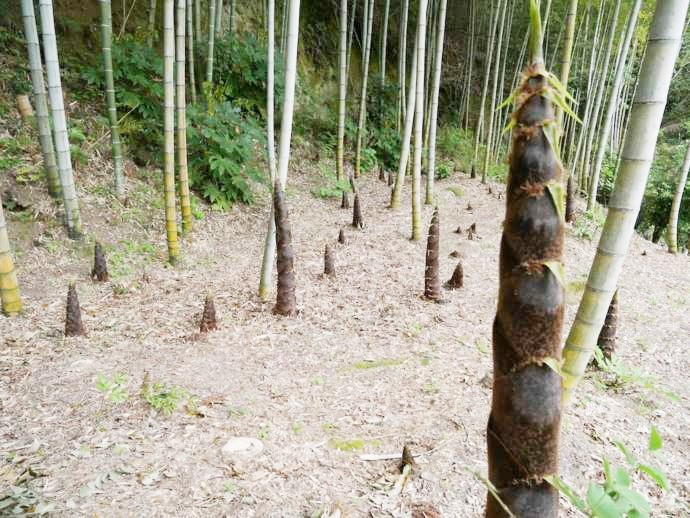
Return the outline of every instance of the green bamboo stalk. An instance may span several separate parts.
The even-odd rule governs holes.
[[[176,50],[175,54],[176,62],[176,88],[177,134],[178,168],[180,206],[183,236],[192,232],[192,218],[190,194],[187,149],[186,93],[185,84],[186,72],[185,68],[186,60],[185,52],[186,0],[177,0],[177,13]]]
[[[418,22],[416,76],[416,93],[414,121],[414,155],[412,181],[412,213],[411,224],[412,228],[411,237],[412,241],[418,241],[421,236],[421,170],[423,149],[423,134],[425,91],[425,57],[427,0],[419,0]]]
[[[399,95],[398,98],[398,121],[397,123],[399,130],[403,129],[406,118],[406,66],[407,44],[407,32],[409,5],[409,0],[403,0],[401,5],[400,32],[398,55],[399,53],[398,72]]]
[[[677,234],[677,230],[678,220],[681,202],[690,169],[690,142],[689,142],[673,200],[669,220],[667,232],[668,249],[669,253],[678,253]]]
[[[147,46],[152,49],[154,40],[156,33],[155,34],[156,18],[156,12],[157,0],[149,0],[148,11],[147,41]]]
[[[63,94],[61,85],[60,70],[55,30],[52,0],[39,0],[40,15],[41,19],[43,43],[47,76],[48,92],[53,122],[57,163],[65,211],[65,216],[68,235],[71,239],[79,239],[82,235],[82,227],[78,200],[74,181]]]
[[[624,145],[621,163],[609,205],[609,210],[582,299],[563,352],[564,363],[562,367],[564,391],[563,399],[567,402],[581,379],[590,360],[612,298],[618,284],[624,261],[633,233],[654,155],[669,88],[679,50],[688,9],[688,0],[667,0],[657,3],[648,38],[646,53],[640,69],[638,87],[636,92]]]
[[[361,159],[364,135],[366,131],[367,110],[366,108],[368,80],[373,26],[373,17],[375,0],[366,0],[368,11],[365,18],[365,24],[366,28],[363,40],[364,50],[363,73],[361,88],[358,125],[356,141],[354,178],[358,178],[361,173]]]
[[[22,15],[27,46],[30,74],[32,83],[32,88],[36,110],[36,117],[48,189],[52,198],[59,199],[61,195],[61,190],[51,130],[43,73],[43,69],[34,8],[33,0],[21,0]]]
[[[113,74],[112,53],[112,27],[111,0],[98,0],[100,5],[101,25],[101,43],[104,66],[104,71],[106,86],[106,97],[111,136],[112,155],[114,166],[114,173],[115,193],[118,198],[123,198],[125,191],[125,183],[122,150],[120,139]]]
[[[186,0],[187,39],[188,53],[189,77],[192,104],[196,104],[197,100],[195,65],[195,55],[194,44],[195,40],[194,36],[193,11],[193,0]]]
[[[219,39],[222,35],[222,18],[224,9],[224,5],[223,0],[216,0],[215,19],[214,28],[215,26],[215,37]]]
[[[336,176],[338,181],[345,179],[344,160],[344,142],[345,130],[346,108],[347,84],[347,0],[340,0],[340,17],[339,21],[340,35],[338,59],[339,75],[338,104],[337,149],[337,161]]]
[[[430,124],[429,151],[425,204],[434,204],[434,186],[435,174],[437,120],[442,67],[443,52],[444,42],[447,4],[447,0],[440,0],[438,30],[436,46],[436,51],[432,90],[432,99]]]
[[[205,88],[212,92],[213,84],[214,53],[215,32],[216,8],[216,0],[209,0],[208,5],[209,5],[208,34],[208,49],[206,73],[206,83]]]
[[[630,13],[628,23],[624,40],[622,44],[622,50],[619,57],[608,103],[604,117],[597,151],[588,195],[587,208],[590,211],[594,206],[598,189],[600,173],[602,167],[607,144],[610,134],[614,114],[620,98],[620,92],[623,81],[628,51],[631,45],[641,7],[642,0],[635,0]]]
[[[267,51],[267,148],[271,185],[275,185],[277,172],[276,165],[274,126],[274,75],[275,45],[275,0],[267,0],[267,30],[268,36]],[[264,248],[259,287],[259,295],[262,300],[266,300],[272,280],[272,268],[276,250],[276,230],[273,204],[271,204],[270,214]],[[342,0],[345,4],[347,0]]]
[[[164,0],[163,38],[164,52],[164,76],[163,80],[164,90],[164,192],[166,233],[169,261],[173,265],[178,261],[179,249],[177,229],[175,178],[175,158],[174,154],[175,130],[175,86],[174,75],[175,53],[175,39],[174,16],[175,0]]]
[[[379,57],[380,55],[380,84],[383,88],[385,84],[386,72],[386,62],[388,31],[388,23],[390,7],[390,0],[385,0],[383,23],[381,31],[380,50]]]
[[[404,124],[399,165],[395,183],[392,193],[391,198],[390,208],[395,209],[400,208],[402,197],[402,191],[409,160],[410,152],[410,144],[415,114],[416,91],[417,79],[416,75],[418,47],[417,41],[418,31],[418,27],[415,36],[415,41],[412,58],[410,80],[407,96],[406,114]]]
[[[7,316],[12,316],[18,314],[22,311],[22,305],[17,278],[14,267],[12,255],[2,203],[2,200],[0,196],[0,300],[2,312]]]

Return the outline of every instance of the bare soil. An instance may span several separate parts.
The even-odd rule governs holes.
[[[296,260],[298,317],[273,316],[272,303],[257,298],[259,269],[269,207],[266,195],[255,205],[218,213],[205,207],[192,235],[183,240],[181,265],[166,267],[162,201],[155,186],[160,173],[129,172],[129,202],[123,206],[104,193],[110,177],[104,164],[90,164],[77,178],[89,241],[68,243],[40,186],[12,187],[17,197],[29,200],[32,222],[9,213],[26,311],[20,318],[0,320],[0,492],[28,477],[28,486],[62,516],[212,516],[257,517],[322,516],[426,516],[481,517],[487,488],[472,472],[486,475],[485,427],[490,405],[491,329],[497,294],[498,251],[504,207],[503,185],[492,183],[492,190],[460,173],[436,185],[441,225],[440,282],[449,279],[458,261],[449,254],[459,250],[464,270],[464,288],[443,292],[444,304],[423,300],[426,239],[410,242],[409,188],[401,211],[386,209],[389,189],[371,175],[360,182],[364,230],[351,228],[352,213],[339,208],[340,199],[320,199],[310,193],[321,181],[306,156],[294,157],[288,197]],[[690,259],[668,255],[662,247],[635,236],[623,273],[619,298],[618,356],[627,369],[642,372],[611,387],[601,383],[611,376],[589,375],[564,414],[561,469],[564,479],[584,492],[589,480],[602,480],[601,460],[605,455],[617,466],[626,462],[612,441],[618,439],[642,457],[652,424],[665,440],[659,462],[673,487],[663,494],[643,477],[634,476],[635,486],[648,496],[658,517],[690,516],[690,390],[686,350],[690,327]],[[570,228],[566,246],[568,332],[597,243],[577,237]],[[154,411],[139,395],[146,372],[149,380],[183,388],[195,398],[169,415]],[[87,337],[63,338],[65,298],[69,281],[77,281]],[[399,454],[408,442],[416,459],[415,474],[398,496],[390,492],[399,475],[399,460],[361,460],[361,454]],[[261,439],[264,449],[252,458],[225,458],[220,451],[233,436]],[[109,260],[110,283],[93,283],[90,278],[94,238],[102,242]],[[96,387],[99,374],[111,379],[117,373],[125,374],[126,401],[116,403]],[[207,292],[214,293],[220,329],[199,336],[198,325]],[[325,244],[334,246],[336,277],[322,276]],[[453,231],[478,225],[473,241]],[[347,232],[347,245],[336,243],[340,228]],[[433,207],[424,207],[423,222],[427,228]],[[564,501],[565,515],[576,515]]]

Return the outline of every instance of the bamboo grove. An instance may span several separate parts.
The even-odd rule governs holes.
[[[425,204],[433,211],[427,243],[424,298],[430,303],[444,303],[438,272],[440,222],[437,181],[456,170],[479,183],[501,182],[505,196],[505,216],[500,247],[499,288],[493,332],[493,393],[487,431],[488,481],[486,516],[555,517],[559,513],[558,466],[561,419],[605,330],[615,325],[621,271],[633,235],[645,213],[647,183],[662,138],[685,150],[664,185],[667,202],[650,228],[657,241],[664,234],[670,254],[690,246],[690,205],[685,195],[690,165],[690,109],[669,92],[680,83],[687,92],[687,46],[687,0],[486,0],[335,0],[326,3],[304,0],[245,2],[238,0],[151,0],[127,14],[109,0],[99,0],[97,24],[101,57],[96,81],[102,86],[100,110],[107,123],[111,203],[126,204],[131,193],[126,179],[134,156],[129,127],[132,117],[161,119],[147,151],[159,181],[168,264],[181,268],[195,238],[194,205],[201,197],[225,210],[237,202],[251,203],[253,190],[269,192],[265,222],[259,230],[263,250],[257,259],[258,295],[263,302],[275,298],[274,318],[298,316],[299,259],[292,247],[291,174],[301,166],[291,154],[296,148],[294,133],[324,139],[333,167],[331,190],[343,209],[354,209],[348,232],[366,231],[368,200],[358,187],[378,171],[390,190],[386,218],[410,220],[408,235],[413,244],[423,240]],[[56,29],[57,8],[51,0],[16,0],[17,20],[21,22],[27,74],[42,165],[42,182],[72,241],[90,236],[80,211],[86,198],[73,165],[68,95],[61,85],[67,52]],[[593,214],[605,214],[605,222],[574,324],[564,331],[566,228]],[[145,99],[132,102],[118,60],[129,37],[143,57],[160,62],[156,102],[144,113]],[[21,317],[21,259],[13,256],[6,218],[0,200],[0,293],[4,315]],[[75,285],[70,285],[69,335],[84,335]],[[322,98],[308,97],[305,77],[310,66],[319,72]],[[335,244],[324,249],[324,275],[335,279],[337,256]],[[108,282],[103,249],[97,243],[93,280]],[[209,294],[202,330],[216,329],[215,308]],[[324,108],[328,114],[312,132],[301,133],[311,114]],[[461,290],[464,282],[462,260],[444,288]],[[258,175],[247,173],[251,158],[260,163]],[[242,126],[248,113],[257,127]],[[449,166],[446,148],[457,153]],[[346,244],[345,228],[337,240]]]

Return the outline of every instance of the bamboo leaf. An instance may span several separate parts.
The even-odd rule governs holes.
[[[649,441],[648,449],[653,452],[658,450],[662,448],[662,439],[657,430],[654,426],[652,426]]]
[[[642,472],[646,474],[653,479],[656,484],[662,489],[667,490],[669,487],[668,481],[664,473],[659,469],[653,466],[645,464],[639,464],[638,469]]]
[[[575,489],[570,486],[559,477],[556,475],[548,475],[543,478],[554,487],[568,499],[572,505],[582,512],[587,514],[588,508],[584,500],[576,493]]]

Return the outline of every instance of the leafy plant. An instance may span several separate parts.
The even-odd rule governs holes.
[[[98,374],[96,382],[96,388],[99,392],[103,392],[108,400],[115,403],[120,403],[126,401],[129,397],[127,391],[123,388],[127,380],[127,374],[117,372],[111,379],[102,374]]]
[[[258,148],[263,149],[265,138],[254,117],[244,116],[229,100],[216,105],[212,114],[193,106],[187,110],[192,123],[188,129],[191,186],[210,202],[215,209],[224,210],[236,202],[249,203],[253,202],[252,182],[265,182],[265,178],[259,169],[255,158]]]
[[[448,178],[452,176],[453,172],[453,163],[447,160],[443,160],[438,163],[436,167],[436,178],[440,180]]]
[[[327,180],[327,185],[312,190],[313,195],[320,198],[336,198],[340,197],[343,191],[350,191],[351,187],[349,181],[342,179],[344,180],[337,181],[335,172],[329,169],[324,165],[320,163],[319,167],[323,177]]]
[[[602,461],[604,476],[604,482],[590,481],[585,497],[580,496],[576,490],[557,476],[549,476],[545,479],[557,489],[570,501],[572,505],[588,517],[597,518],[648,518],[651,514],[651,507],[645,496],[637,491],[632,485],[632,479],[635,474],[645,474],[663,490],[669,489],[668,482],[662,470],[654,463],[640,462],[621,441],[614,441],[615,446],[624,454],[628,467],[613,467],[605,456]],[[656,428],[652,427],[648,444],[648,452],[654,455],[662,448],[662,440]]]
[[[589,241],[593,240],[598,230],[603,226],[605,217],[602,209],[596,206],[595,209],[590,211],[586,211],[583,215],[576,220],[573,227],[573,234],[580,239],[585,239]]]
[[[24,486],[11,486],[0,495],[0,515],[5,516],[11,516],[44,515],[55,511],[55,505],[51,503],[46,503],[39,498],[34,491]]]
[[[184,402],[190,409],[195,406],[194,399],[185,389],[159,381],[151,383],[146,379],[142,386],[141,397],[155,410],[160,411],[167,415],[171,415]]]

